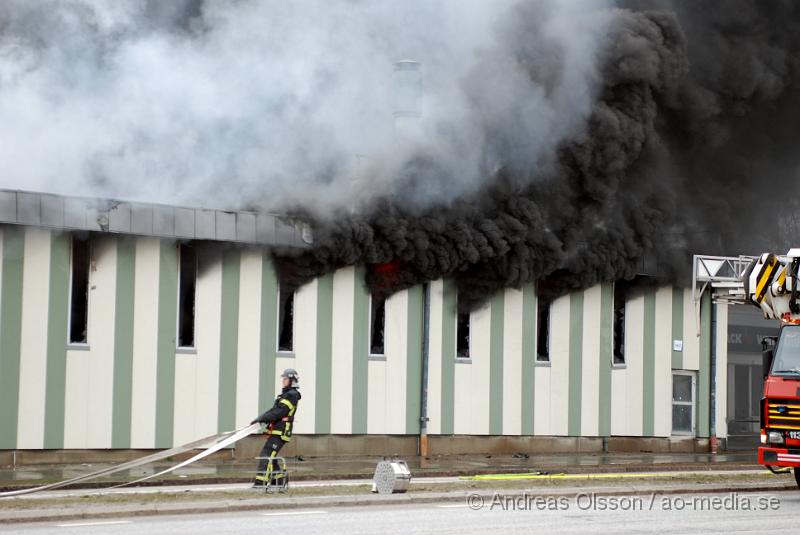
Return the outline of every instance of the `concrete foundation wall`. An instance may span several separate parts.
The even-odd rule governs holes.
[[[429,436],[429,456],[474,455],[509,455],[517,453],[540,454],[602,454],[604,439],[599,437],[507,436],[454,435],[450,436]],[[415,435],[306,435],[297,437],[280,451],[286,457],[301,455],[308,457],[382,457],[386,456],[409,457],[417,455],[419,437]],[[0,466],[5,467],[17,465],[95,463],[113,463],[129,461],[153,453],[153,450],[12,450],[0,451]],[[645,437],[609,437],[607,441],[607,453],[707,453],[709,449],[709,439]],[[258,455],[264,442],[262,437],[253,436],[240,441],[235,448],[219,452],[211,458],[252,459]],[[189,457],[188,452],[179,458]]]

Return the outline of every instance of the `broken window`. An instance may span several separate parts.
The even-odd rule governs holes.
[[[278,351],[285,352],[292,352],[294,339],[294,310],[295,290],[281,283],[279,290],[278,301],[279,310],[278,337]]]
[[[182,243],[179,247],[179,293],[178,326],[178,347],[193,348],[195,344],[195,310],[197,267],[197,257],[196,250],[193,246]]]
[[[550,338],[550,317],[551,301],[540,297],[537,301],[537,331],[536,360],[540,362],[550,362],[550,348],[549,344]]]
[[[626,295],[625,286],[617,282],[614,286],[613,313],[613,363],[616,365],[624,365],[626,361],[625,358],[625,334],[626,312]]]
[[[377,297],[373,294],[370,299],[371,303],[370,312],[370,337],[369,341],[370,355],[385,355],[384,343],[385,325],[385,315],[386,303],[384,298]]]
[[[457,313],[457,334],[456,357],[466,359],[470,358],[470,313]]]
[[[73,236],[71,247],[71,264],[70,303],[69,344],[88,344],[88,301],[90,258],[90,243],[88,237]]]

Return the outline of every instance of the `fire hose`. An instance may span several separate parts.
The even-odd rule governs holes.
[[[158,461],[199,448],[205,447],[205,449],[188,459],[157,473],[143,477],[137,480],[116,485],[109,488],[116,488],[140,483],[150,479],[162,476],[180,468],[187,466],[237,442],[254,432],[260,430],[261,424],[253,424],[240,429],[209,436],[190,443],[153,454],[94,472],[65,480],[36,487],[4,492],[0,493],[0,498],[18,496],[48,490],[52,490],[91,480]]]

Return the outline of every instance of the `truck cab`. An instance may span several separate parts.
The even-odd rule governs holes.
[[[787,324],[782,327],[774,347],[765,349],[764,356],[765,384],[760,413],[761,445],[758,450],[758,463],[774,471],[778,469],[795,468],[795,477],[800,485],[797,467],[800,467],[800,324]]]

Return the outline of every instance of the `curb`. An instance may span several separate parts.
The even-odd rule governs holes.
[[[764,468],[754,462],[727,461],[718,463],[642,464],[627,464],[582,466],[578,465],[560,466],[523,466],[504,468],[485,468],[462,470],[443,470],[439,471],[421,470],[412,471],[415,477],[460,477],[489,474],[511,474],[523,471],[539,471],[553,473],[608,473],[651,472],[716,471],[752,469],[757,472]],[[251,478],[235,477],[204,477],[191,479],[179,479],[173,478],[155,481],[148,481],[131,487],[177,486],[248,483]],[[373,471],[355,471],[350,473],[321,474],[317,473],[292,473],[292,481],[313,481],[321,479],[334,481],[372,478]],[[102,489],[126,481],[120,480],[107,481],[74,485],[64,488],[69,490],[94,489]],[[0,481],[0,492],[26,489],[39,486],[40,484],[8,485],[8,481]]]
[[[164,515],[206,514],[232,512],[266,511],[326,507],[346,507],[380,505],[407,505],[464,502],[469,496],[478,495],[484,499],[491,498],[499,492],[506,496],[538,495],[552,497],[574,496],[578,494],[591,494],[599,496],[628,496],[725,493],[783,492],[797,490],[797,485],[793,484],[757,484],[749,486],[723,485],[699,487],[695,486],[676,486],[664,488],[642,487],[579,487],[556,489],[493,489],[441,492],[421,492],[414,494],[377,495],[373,494],[351,496],[292,498],[278,498],[272,501],[254,500],[220,501],[183,505],[159,504],[123,506],[105,510],[83,510],[50,514],[40,510],[26,511],[26,514],[7,516],[0,514],[0,522],[6,525],[129,517],[146,517]]]

